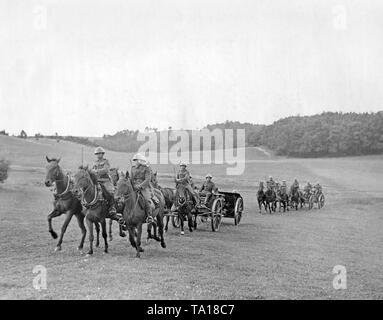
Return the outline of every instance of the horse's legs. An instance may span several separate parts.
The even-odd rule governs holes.
[[[140,253],[138,249],[138,244],[137,246],[136,237],[138,240],[138,235],[135,227],[133,226],[129,226],[127,227],[129,236],[129,241],[131,245],[135,250],[136,248],[136,257],[139,258],[140,258]]]
[[[111,219],[109,219],[109,227],[108,231],[109,237],[109,241],[112,241],[113,239],[112,232],[112,228],[113,220]]]
[[[95,224],[96,234],[96,242],[95,246],[98,248],[100,244],[99,238],[100,232],[100,226],[98,222],[93,223]]]
[[[160,242],[161,240],[158,236],[157,229],[158,225],[159,224],[155,222],[153,223],[149,224],[153,226],[153,237],[156,241]],[[159,215],[157,215],[157,219],[156,220],[158,219],[159,221]]]
[[[158,228],[160,237],[160,240],[162,248],[166,248],[166,244],[164,238],[164,224],[162,215],[161,214],[159,219],[157,219]]]
[[[82,235],[79,247],[78,246],[78,250],[82,250],[83,248],[84,243],[86,235],[86,229],[84,223],[84,218],[85,218],[81,211],[80,213],[75,214],[78,222],[79,227],[80,227],[82,234]]]
[[[178,213],[179,218],[180,222],[180,225],[181,235],[184,235],[184,218],[182,213]]]
[[[142,227],[142,224],[139,224],[137,228],[136,243],[136,247],[137,253],[144,252],[144,250],[141,246]]]
[[[188,212],[188,223],[189,231],[192,232],[193,232],[193,222],[192,213],[190,212]]]
[[[169,231],[168,230],[168,226],[170,218],[167,214],[166,219],[166,223],[164,229],[165,232]]]
[[[87,254],[90,255],[94,254],[93,253],[93,243],[94,239],[93,230],[93,222],[88,219],[90,218],[86,217],[86,223],[89,233],[89,250]]]
[[[119,224],[119,233],[120,237],[126,237],[126,234],[123,229],[122,225]]]
[[[135,232],[135,228],[133,227],[128,227],[129,239],[129,241],[132,247],[136,249]]]
[[[153,224],[149,223],[147,225],[147,238],[146,243],[148,243],[150,239],[153,239],[152,230],[152,225]]]
[[[54,209],[47,217],[49,229],[50,234],[51,234],[54,239],[57,239],[58,235],[57,234],[53,229],[52,224],[52,219],[61,215],[61,214],[58,210]]]
[[[56,246],[55,251],[60,251],[64,235],[66,231],[67,227],[69,224],[71,220],[73,215],[73,211],[71,210],[67,210],[65,220],[62,226],[60,235],[59,240]]]
[[[101,222],[102,236],[103,236],[105,248],[104,249],[104,253],[108,253],[108,247],[107,236],[106,225],[106,221],[104,218]]]

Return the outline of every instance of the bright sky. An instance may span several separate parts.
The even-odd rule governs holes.
[[[209,123],[235,120],[266,124],[289,115],[318,113],[324,111],[377,111],[383,109],[383,1],[349,0],[189,0],[38,0],[0,0],[0,128],[16,134],[25,129],[29,135],[38,132],[93,136],[111,134],[124,129],[143,129],[147,126],[159,128],[200,128]]]

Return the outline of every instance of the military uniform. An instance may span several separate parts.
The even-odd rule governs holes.
[[[299,184],[297,180],[295,180],[290,189],[291,194],[293,194],[298,191],[299,187]]]
[[[204,194],[206,196],[205,199],[204,203],[205,205],[208,204],[213,194],[217,189],[217,188],[214,183],[215,182],[209,181],[205,181],[201,188],[200,189],[200,193]]]
[[[274,190],[275,188],[275,184],[274,180],[270,179],[272,180],[268,180],[266,183],[267,188],[270,189]]]
[[[190,192],[193,198],[194,204],[197,204],[198,200],[191,185],[190,176],[190,175],[189,171],[185,168],[186,169],[180,169],[176,177],[176,185],[181,184]]]
[[[151,188],[151,183],[152,175],[150,167],[144,164],[139,164],[136,166],[132,167],[132,174],[131,172],[132,182],[135,190],[140,190],[142,195],[145,199],[148,206],[146,208],[148,215],[152,215],[155,208],[154,194]]]
[[[120,215],[117,214],[114,201],[114,186],[111,178],[109,173],[110,167],[109,161],[102,157],[101,159],[97,159],[94,163],[92,169],[95,173],[97,177],[99,183],[103,185],[110,196],[109,210],[109,214],[108,218],[118,221],[120,223],[124,222],[121,219]],[[105,154],[105,150],[101,147],[97,147],[94,153],[96,155],[101,154]]]
[[[287,191],[287,186],[286,181],[283,181],[280,187],[280,190],[282,194],[286,193]]]
[[[314,190],[315,189],[317,194],[323,193],[322,192],[322,186],[318,183],[314,186]]]
[[[311,193],[312,189],[312,187],[310,183],[308,183],[304,188],[304,193],[307,195]]]
[[[114,194],[114,186],[111,180],[112,180],[109,174],[110,165],[108,160],[106,159],[100,159],[102,160],[97,159],[94,163],[92,169],[96,174],[97,176],[98,181],[102,184],[108,192],[112,195]]]

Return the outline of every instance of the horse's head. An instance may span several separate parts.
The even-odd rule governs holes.
[[[118,168],[112,168],[108,171],[110,171],[110,175],[112,179],[112,183],[115,185],[116,185],[119,179],[119,173]]]
[[[53,184],[55,182],[62,179],[63,174],[61,169],[59,165],[60,159],[61,158],[55,159],[56,158],[51,159],[47,156],[46,157],[48,164],[46,167],[46,172],[45,185],[50,188]]]
[[[74,176],[74,178],[75,188],[83,190],[88,188],[88,187],[93,185],[97,183],[97,178],[95,178],[92,174],[88,167],[89,166],[80,166],[78,171]]]
[[[130,179],[128,171],[126,174],[121,177],[120,178],[117,183],[117,187],[116,196],[118,198],[123,198],[128,195],[134,192],[133,186]]]
[[[187,197],[186,188],[182,185],[181,184],[177,186],[176,195],[176,202],[177,206],[181,206],[180,207],[184,206],[187,202]]]

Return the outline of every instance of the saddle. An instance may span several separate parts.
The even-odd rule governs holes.
[[[146,210],[147,202],[146,200],[139,190],[136,192],[138,199],[138,203],[139,207],[143,210]],[[159,206],[159,202],[156,201],[152,198],[151,200],[154,205],[154,210],[156,210]]]

